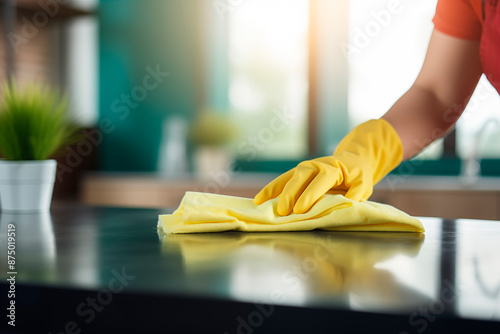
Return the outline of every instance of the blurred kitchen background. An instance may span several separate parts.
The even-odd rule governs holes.
[[[431,32],[436,0],[99,0],[0,0],[2,8],[1,25],[3,40],[0,46],[0,79],[3,83],[10,75],[20,82],[42,82],[63,88],[70,98],[72,115],[84,134],[82,141],[70,147],[60,157],[54,204],[78,201],[85,204],[176,208],[186,190],[204,191],[251,197],[275,176],[293,167],[302,160],[332,153],[336,145],[351,128],[368,119],[380,117],[412,84],[422,64]],[[401,166],[377,186],[372,199],[392,204],[414,215],[427,216],[500,219],[500,97],[483,77],[455,131],[430,146],[419,156]]]

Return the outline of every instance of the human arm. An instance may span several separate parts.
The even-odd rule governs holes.
[[[255,203],[260,204],[272,198],[280,197],[278,205],[278,214],[283,215],[306,212],[325,193],[340,193],[353,200],[367,200],[371,194],[374,185],[402,161],[410,158],[447,132],[459,118],[472,94],[482,72],[479,54],[479,42],[459,39],[434,31],[431,37],[426,57],[420,73],[413,85],[380,120],[374,120],[361,124],[349,133],[341,142],[332,156],[315,159],[303,162],[293,169],[283,174],[263,188],[255,198]]]
[[[399,135],[403,148],[403,160],[407,160],[417,154],[428,145],[448,132],[459,118],[466,106],[477,84],[482,72],[479,51],[479,41],[461,39],[450,36],[435,30],[432,34],[423,66],[417,78],[412,86],[389,110],[382,118],[388,121]]]

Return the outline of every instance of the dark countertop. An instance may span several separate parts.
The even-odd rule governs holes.
[[[0,215],[0,281],[2,301],[15,300],[16,330],[31,333],[155,332],[240,333],[322,332],[326,333],[367,332],[393,333],[494,332],[500,330],[500,221],[421,219],[426,229],[426,234],[349,232],[231,233],[181,235],[167,236],[157,233],[156,224],[158,214],[169,213],[169,209],[135,209],[74,206],[55,206],[48,214]],[[8,298],[10,270],[7,261],[7,235],[9,223],[15,225],[15,298]],[[0,330],[16,332],[7,322],[8,311],[3,303]]]

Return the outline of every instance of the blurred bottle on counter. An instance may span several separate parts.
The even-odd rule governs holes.
[[[168,176],[177,176],[181,174],[186,174],[188,169],[187,152],[186,144],[188,127],[187,121],[180,117],[175,116],[165,120],[163,127],[163,139],[160,148],[158,163],[158,170]]]

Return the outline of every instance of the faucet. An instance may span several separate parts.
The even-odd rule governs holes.
[[[485,132],[486,128],[491,124],[496,125],[500,128],[500,122],[498,118],[491,117],[484,122],[480,128],[475,134],[473,140],[473,145],[471,150],[467,153],[462,161],[461,170],[461,175],[467,183],[472,183],[477,180],[481,173],[479,153],[480,148],[480,144]]]

